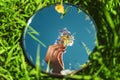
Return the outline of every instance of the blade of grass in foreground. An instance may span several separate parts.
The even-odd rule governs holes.
[[[5,80],[3,79],[8,80],[10,79],[7,77],[8,76],[0,73],[0,77],[4,78],[2,79]]]
[[[16,45],[12,46],[11,50],[8,52],[8,56],[6,60],[5,65],[9,64],[10,61],[13,54],[13,50],[14,50],[18,47],[17,43]]]
[[[49,58],[48,64],[46,70],[47,74],[50,70],[50,60]]]
[[[27,69],[27,65],[26,64],[24,55],[21,56],[22,64],[21,65],[25,74],[24,77],[25,75],[25,80],[30,80],[29,73]]]
[[[39,80],[40,76],[40,54],[39,56],[40,50],[40,45],[37,46],[37,47],[36,60],[36,76],[37,80]]]
[[[114,35],[113,33],[114,37],[114,47],[117,47],[118,43],[118,36],[115,30],[115,25],[111,17],[111,14],[106,10],[104,10],[104,12],[106,19],[110,26],[113,31]]]
[[[75,79],[80,80],[81,79],[90,80],[92,77],[88,75],[85,76],[81,75],[71,75],[73,76],[67,75],[69,76],[65,76],[65,78],[69,78],[75,80],[73,79],[77,80]]]
[[[1,76],[7,80],[13,80],[13,79],[8,70],[5,69],[0,66],[0,79],[1,77]],[[5,75],[1,73],[6,73],[6,75]]]
[[[97,76],[85,75],[73,75],[71,76],[69,75],[64,77],[67,79],[68,78],[71,80],[71,79],[76,80],[91,80],[92,79],[97,80],[101,80],[101,78]]]

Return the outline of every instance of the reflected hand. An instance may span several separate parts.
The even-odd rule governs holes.
[[[65,49],[65,47],[61,44],[57,44],[49,46],[48,50],[44,59],[47,63],[50,61],[50,68],[54,70],[51,72],[56,73],[60,73],[60,71],[64,69],[64,65],[62,59],[62,54],[64,53]]]

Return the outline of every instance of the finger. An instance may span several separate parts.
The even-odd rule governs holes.
[[[58,50],[58,51],[63,49],[64,51],[65,49],[66,48],[62,45],[57,45],[53,46],[53,47],[52,51],[53,49],[52,53],[55,54],[55,51]]]
[[[54,51],[53,50],[55,49],[52,49],[52,46],[49,46],[47,52],[46,53],[45,60],[47,63],[50,58],[51,60],[52,54]]]
[[[57,53],[59,54],[51,58],[53,59],[51,60],[52,64],[54,64],[58,65],[62,67],[63,65],[62,59],[61,56],[62,58],[62,53],[64,52],[61,51]],[[59,55],[60,58],[58,58]]]
[[[53,58],[53,57],[57,58],[56,57],[59,51],[64,51],[65,51],[65,47],[63,45],[59,44],[57,44],[53,45],[49,46],[49,47],[46,54],[45,61],[48,62],[48,60]],[[62,50],[62,49],[63,49],[64,50]]]
[[[66,47],[62,44],[57,44],[53,45],[53,48],[56,49],[60,48],[64,49]]]
[[[58,55],[61,51],[62,53],[66,50],[64,49],[60,49],[56,50],[53,54],[53,55],[56,59]]]
[[[52,46],[65,46],[62,44],[55,44]]]
[[[47,51],[47,54],[46,55],[50,57],[51,57],[55,50],[53,45],[49,46],[49,47]]]
[[[63,62],[62,58],[63,54],[62,53],[64,52],[59,52],[58,55],[57,59],[58,59],[59,64],[60,64],[62,68],[63,66]]]

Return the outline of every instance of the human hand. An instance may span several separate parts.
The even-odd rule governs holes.
[[[65,46],[64,46],[61,44],[57,44],[49,46],[48,50],[44,59],[47,63],[50,61],[50,68],[54,70],[51,72],[56,73],[60,73],[60,71],[64,69],[64,64],[62,58],[62,54],[63,54],[65,50]]]

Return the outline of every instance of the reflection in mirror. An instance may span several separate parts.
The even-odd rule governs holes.
[[[65,75],[74,73],[79,70],[82,69],[87,62],[89,62],[89,56],[93,51],[96,45],[96,36],[97,32],[96,30],[96,26],[93,20],[89,15],[85,13],[83,9],[73,5],[67,4],[55,4],[46,7],[42,9],[37,12],[29,19],[28,24],[30,27],[26,27],[25,31],[24,29],[23,42],[23,49],[25,50],[25,54],[26,54],[29,61],[35,66],[36,62],[36,57],[37,59],[36,53],[37,51],[36,50],[39,43],[40,47],[40,51],[39,53],[40,59],[40,66],[44,72],[57,75]]]

